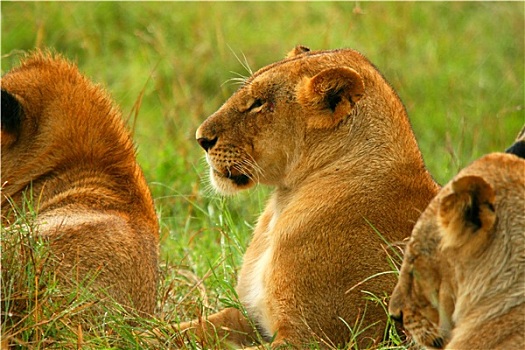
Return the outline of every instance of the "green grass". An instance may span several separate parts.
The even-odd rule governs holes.
[[[82,72],[108,89],[129,120],[139,152],[138,159],[151,186],[161,222],[163,272],[165,277],[160,288],[159,317],[166,320],[191,319],[203,311],[216,310],[235,299],[232,287],[254,223],[264,204],[269,189],[260,187],[233,198],[221,199],[211,192],[202,152],[193,138],[199,124],[219,107],[237,87],[228,80],[246,72],[238,58],[245,59],[253,71],[279,59],[298,43],[317,49],[349,47],[362,51],[376,65],[398,92],[407,108],[426,163],[437,181],[444,184],[461,168],[485,153],[503,150],[510,144],[525,121],[524,82],[524,7],[522,3],[393,3],[315,2],[308,3],[254,2],[217,3],[167,2],[75,2],[19,3],[2,1],[1,73],[17,64],[20,52],[37,47],[51,47],[78,63]],[[106,341],[115,337],[104,330],[105,337],[83,338],[84,346],[94,348],[118,346],[120,341],[128,341],[126,348],[135,347],[133,337],[117,336],[118,341]],[[133,108],[139,99],[140,109]],[[196,281],[203,282],[195,289]]]

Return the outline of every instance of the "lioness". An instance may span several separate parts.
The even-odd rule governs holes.
[[[283,60],[265,67],[254,73],[230,99],[197,129],[196,138],[206,152],[212,183],[219,192],[229,195],[258,183],[270,185],[276,188],[258,222],[245,255],[236,290],[250,320],[235,308],[228,308],[201,321],[180,324],[180,329],[195,333],[202,339],[216,334],[238,344],[246,344],[257,337],[252,322],[266,340],[272,339],[275,346],[288,343],[299,347],[315,339],[322,344],[341,345],[352,340],[352,326],[362,332],[356,336],[361,344],[371,344],[383,334],[387,316],[383,306],[366,300],[371,292],[381,299],[395,285],[395,275],[377,275],[390,270],[382,239],[376,230],[388,241],[398,241],[409,235],[417,218],[438,189],[425,167],[402,102],[375,67],[357,51],[343,50],[309,52],[307,48],[297,47]]]
[[[14,219],[13,207],[21,209],[23,201],[28,199],[33,202],[37,212],[36,227],[38,234],[49,238],[52,251],[61,261],[57,268],[65,281],[69,278],[82,278],[91,273],[97,276],[95,283],[96,288],[105,289],[116,301],[144,313],[153,314],[156,301],[158,246],[158,224],[151,195],[141,170],[136,161],[133,143],[117,109],[113,107],[109,96],[100,88],[81,75],[76,67],[58,55],[36,52],[25,58],[19,67],[13,69],[1,79],[1,184],[2,225],[9,225]]]
[[[481,158],[460,172],[449,184],[445,186],[420,217],[415,227],[407,247],[398,283],[393,293],[389,307],[392,317],[399,319],[418,344],[431,348],[462,349],[525,349],[525,341],[525,160],[513,154],[494,153]]]

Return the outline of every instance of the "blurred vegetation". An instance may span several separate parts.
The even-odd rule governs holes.
[[[205,300],[202,307],[217,308],[233,299],[236,274],[253,225],[264,204],[268,189],[258,188],[230,199],[218,198],[210,189],[203,154],[194,139],[194,133],[199,124],[228,98],[236,87],[227,81],[239,74],[247,75],[244,62],[254,71],[281,58],[297,44],[316,49],[350,47],[362,52],[374,63],[398,92],[407,108],[426,163],[437,181],[444,184],[461,168],[485,153],[502,150],[509,146],[525,121],[524,103],[524,70],[525,16],[523,3],[457,2],[299,2],[11,2],[1,1],[1,69],[3,74],[18,63],[22,53],[37,47],[54,49],[77,63],[83,73],[109,90],[128,120],[138,147],[138,158],[151,185],[162,226],[162,257],[167,265],[204,279],[205,290],[190,287],[194,281],[172,271],[167,273],[165,284],[189,285],[185,291],[169,289],[163,296],[163,316],[167,319],[187,319],[199,314],[194,300]]]

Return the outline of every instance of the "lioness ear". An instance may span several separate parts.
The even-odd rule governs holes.
[[[298,87],[297,94],[297,98],[299,102],[308,108],[314,109],[316,113],[307,122],[308,127],[319,128],[329,128],[338,125],[344,118],[350,114],[356,102],[360,100],[364,92],[364,84],[362,78],[354,69],[344,67],[326,69],[311,78],[304,78]]]
[[[17,139],[20,131],[22,108],[19,102],[15,97],[5,90],[1,89],[1,143],[2,147],[7,147],[14,143]]]
[[[451,184],[452,188],[452,193],[442,199],[440,203],[439,212],[439,220],[442,230],[442,248],[449,247],[458,248],[468,243],[468,247],[476,249],[484,245],[488,239],[489,232],[494,225],[496,220],[494,205],[495,194],[493,189],[483,178],[476,176],[465,176],[456,180]]]
[[[286,58],[291,58],[300,54],[307,52],[311,51],[310,50],[308,47],[300,45],[299,45],[292,49],[286,56]]]

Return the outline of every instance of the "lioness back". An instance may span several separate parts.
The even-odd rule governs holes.
[[[2,95],[1,153],[2,181],[1,203],[2,207],[2,225],[9,225],[15,218],[13,207],[21,208],[26,197],[33,203],[37,215],[35,225],[36,232],[49,239],[52,251],[60,261],[56,267],[64,282],[96,276],[93,289],[107,292],[111,298],[142,313],[153,313],[156,302],[158,243],[158,225],[151,195],[141,170],[136,161],[133,143],[120,115],[105,92],[80,74],[75,66],[57,55],[36,52],[24,59],[19,67],[13,69],[1,79]]]
[[[480,158],[464,169],[438,193],[418,220],[407,247],[398,283],[392,295],[389,309],[392,316],[402,321],[406,329],[420,345],[433,348],[460,349],[525,349],[525,232],[525,160],[516,155],[524,156],[519,141],[508,151],[515,154],[493,153]]]
[[[301,347],[314,340],[321,344],[341,345],[355,340],[363,345],[371,345],[383,335],[387,316],[381,303],[365,301],[373,294],[381,300],[395,285],[395,275],[382,273],[390,270],[384,241],[395,242],[408,236],[419,214],[439,189],[426,170],[403,105],[398,96],[374,66],[358,52],[351,50],[317,51],[299,47],[292,51],[286,59],[265,67],[254,73],[234,95],[198,128],[196,138],[205,150],[212,183],[220,193],[231,194],[259,183],[274,186],[275,190],[259,220],[244,258],[236,289],[250,322],[237,309],[229,308],[208,317],[206,321],[185,323],[179,328],[189,334],[193,328],[198,337],[208,339],[216,332],[219,339],[228,334],[230,342],[245,343],[257,338],[252,322],[266,340],[273,339],[274,347],[287,342]]]

